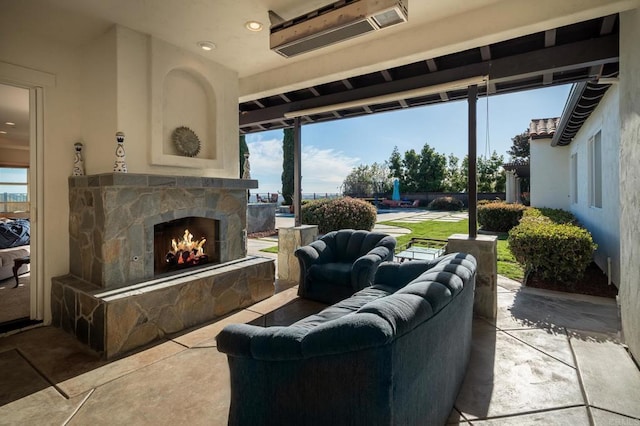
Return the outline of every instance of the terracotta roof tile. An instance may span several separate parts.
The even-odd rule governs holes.
[[[555,118],[532,119],[530,125],[529,134],[531,139],[552,138],[558,126],[560,121],[560,116]]]

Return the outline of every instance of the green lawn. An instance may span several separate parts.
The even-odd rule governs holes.
[[[398,246],[404,246],[413,237],[419,237],[445,240],[452,234],[457,233],[468,234],[468,218],[459,222],[443,222],[429,221],[417,223],[409,223],[388,221],[381,224],[396,226],[410,229],[412,233],[398,237]],[[499,236],[497,251],[498,251],[498,260],[497,265],[499,274],[521,282],[524,275],[523,267],[516,261],[508,247],[507,236]]]
[[[459,222],[441,222],[429,221],[417,223],[409,223],[389,221],[382,222],[382,224],[395,226],[410,229],[411,233],[397,238],[399,247],[407,244],[412,237],[419,237],[445,240],[452,234],[459,233],[464,234],[468,234],[468,218]],[[522,282],[524,274],[522,266],[516,261],[508,247],[507,236],[499,236],[497,251],[498,251],[498,260],[497,265],[499,274],[518,281]],[[264,252],[277,253],[279,248],[276,246],[260,250]]]

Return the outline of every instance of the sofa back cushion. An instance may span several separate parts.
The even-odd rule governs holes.
[[[345,229],[345,230],[334,231],[327,234],[321,238],[326,244],[334,256],[334,261],[343,262],[353,262],[358,258],[366,254],[371,250],[386,237],[392,242],[395,248],[395,239],[385,234],[360,230]]]

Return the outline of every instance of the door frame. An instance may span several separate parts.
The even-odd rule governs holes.
[[[55,87],[55,75],[48,73],[0,61],[0,83],[24,88],[29,90],[29,112],[30,140],[29,189],[31,232],[30,231],[31,271],[30,304],[30,320],[44,320],[46,314],[44,272],[44,213],[44,117],[44,104],[45,88],[50,87]]]

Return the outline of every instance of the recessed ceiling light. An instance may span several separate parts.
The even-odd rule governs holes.
[[[209,41],[201,41],[196,44],[201,48],[201,49],[206,51],[210,51],[216,48],[216,45],[213,43]]]
[[[7,125],[10,126],[15,126],[15,123],[13,122],[8,121],[4,123]]]
[[[251,20],[253,21],[248,21],[245,23],[245,27],[249,30],[254,32],[258,32],[262,30],[263,29],[263,25],[261,22],[255,21]]]

